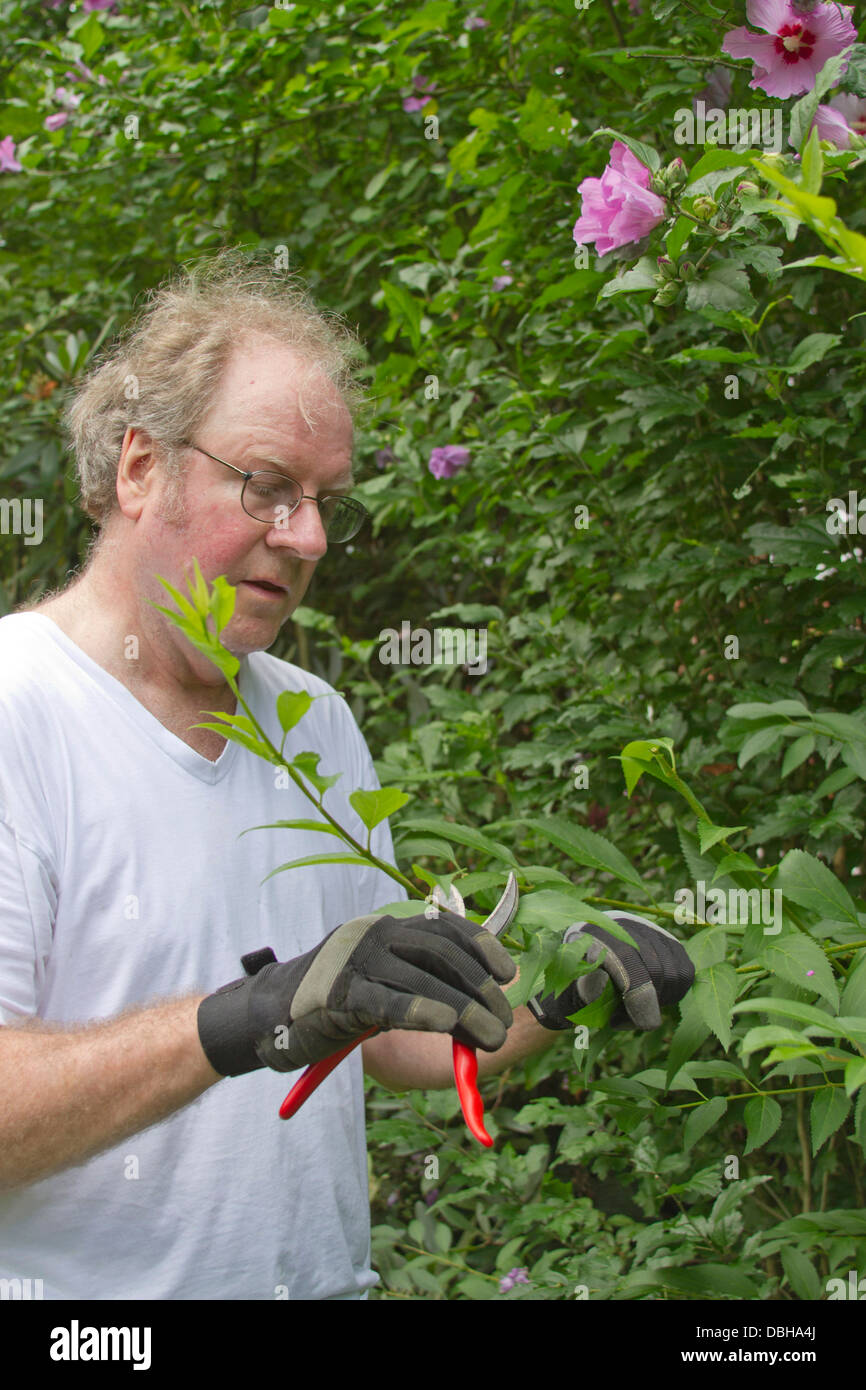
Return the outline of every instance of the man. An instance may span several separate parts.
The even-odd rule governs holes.
[[[335,865],[264,879],[277,862],[322,849],[314,833],[261,832],[237,839],[250,826],[308,815],[307,803],[269,765],[197,723],[235,703],[220,673],[152,605],[167,600],[157,575],[184,589],[196,557],[207,580],[224,573],[237,590],[236,609],[222,640],[241,660],[240,689],[270,736],[279,739],[274,697],[290,686],[323,696],[286,740],[286,758],[312,747],[343,780],[327,795],[339,821],[361,833],[347,791],[378,786],[369,754],[348,708],[323,681],[264,654],[302,598],[327,547],[326,529],[352,485],[351,344],[307,300],[255,266],[220,257],[216,266],[163,289],[80,388],[68,414],[85,506],[100,529],[85,573],[60,595],[0,621],[0,1138],[0,1277],[42,1279],[46,1298],[178,1299],[359,1298],[372,1286],[361,1055],[354,1051],[288,1124],[276,1118],[287,1080],[270,1075],[325,1056],[377,1023],[386,1029],[363,1044],[363,1069],[392,1089],[451,1086],[451,1033],[481,1049],[482,1076],[544,1046],[579,1004],[574,994],[512,1014],[500,987],[514,976],[514,964],[493,937],[449,915],[384,920],[376,908],[400,895],[382,873]],[[603,965],[636,1003],[638,1026],[655,1026],[658,1003],[678,999],[690,982],[683,949],[669,937],[646,970],[634,955],[631,980],[612,950]],[[283,963],[238,980],[238,957],[266,944]],[[293,500],[288,517],[261,511],[273,487]],[[392,860],[391,834],[383,824],[372,838],[375,853]],[[262,483],[246,475],[264,471],[287,479]]]

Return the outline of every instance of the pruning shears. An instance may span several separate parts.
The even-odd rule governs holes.
[[[453,1065],[456,1085],[465,1121],[472,1135],[484,1146],[491,1147],[493,1143],[483,1124],[483,1101],[477,1087],[478,1062],[474,1048],[452,1039]],[[279,1116],[284,1119],[291,1118],[337,1065],[358,1045],[382,1030],[375,1026],[330,1056],[307,1067],[280,1107]],[[499,937],[513,919],[518,907],[518,890],[516,876],[511,872],[499,902],[481,925]],[[462,897],[453,884],[447,896],[437,884],[431,896],[436,905],[465,918],[466,912]]]

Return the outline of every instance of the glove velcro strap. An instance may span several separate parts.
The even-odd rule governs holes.
[[[225,1076],[237,1076],[263,1067],[264,1063],[260,1060],[249,1038],[248,1017],[250,980],[242,977],[203,999],[198,1008],[197,1020],[200,1043],[210,1063],[216,1071]]]

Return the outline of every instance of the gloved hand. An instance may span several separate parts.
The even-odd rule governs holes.
[[[200,1042],[213,1068],[224,1075],[238,1075],[266,1066],[278,1071],[290,1071],[326,1058],[373,1027],[443,1032],[472,1047],[494,1052],[502,1046],[513,1017],[511,1008],[496,981],[507,983],[516,975],[516,966],[507,951],[487,929],[441,909],[436,919],[367,915],[342,924],[306,955],[278,964],[269,948],[253,955],[271,960],[249,976],[233,981],[202,1001],[197,1014]]]
[[[563,942],[575,940],[582,934],[593,937],[584,958],[589,964],[605,956],[595,971],[582,975],[559,996],[535,997],[528,1006],[540,1024],[549,1029],[562,1030],[573,1026],[567,1018],[600,996],[609,977],[622,998],[610,1021],[612,1026],[651,1030],[661,1025],[660,1007],[680,1001],[694,982],[694,966],[683,946],[673,935],[653,922],[631,913],[613,911],[606,913],[632,937],[639,949],[629,946],[593,923],[574,924],[564,933]]]

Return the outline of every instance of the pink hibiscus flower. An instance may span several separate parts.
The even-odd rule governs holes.
[[[601,255],[631,242],[639,241],[665,218],[666,201],[651,191],[651,171],[640,162],[622,142],[617,140],[612,147],[610,161],[600,179],[589,177],[583,180],[578,189],[583,201],[581,214],[574,227],[573,236],[577,245],[595,241],[597,252]]]
[[[849,149],[852,135],[866,136],[866,99],[858,97],[852,93],[842,93],[834,96],[828,105],[823,104],[819,105],[812,125],[817,127],[819,139],[829,141],[839,149]]]
[[[765,31],[767,38],[755,33],[744,26],[726,32],[721,49],[734,58],[747,58],[753,61],[753,76],[749,86],[778,98],[785,98],[803,94],[814,89],[816,77],[830,57],[841,53],[857,40],[857,31],[850,19],[853,7],[821,2],[808,14],[797,10],[790,0],[747,0],[746,10],[749,23]],[[847,58],[840,74],[847,70]]]
[[[8,136],[0,141],[0,172],[23,172],[23,167],[15,157],[16,146],[12,137]]]
[[[452,445],[433,447],[428,463],[429,471],[438,479],[445,479],[454,476],[458,470],[468,464],[470,457],[470,452],[466,447]]]

